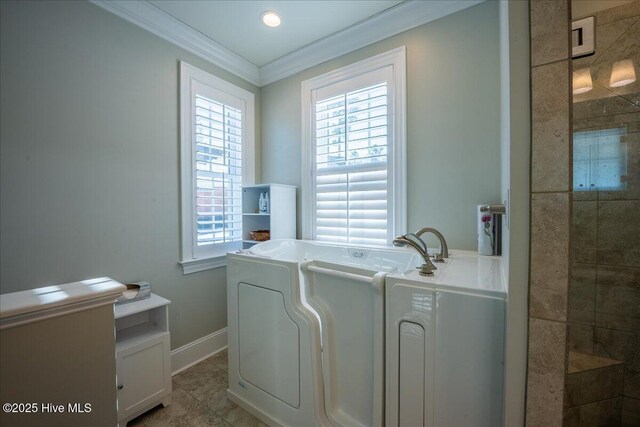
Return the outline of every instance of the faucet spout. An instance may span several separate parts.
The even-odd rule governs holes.
[[[420,268],[419,274],[423,276],[431,276],[435,273],[432,271],[438,269],[431,261],[429,256],[426,250],[426,245],[417,235],[413,235],[421,244],[417,243],[414,239],[409,238],[409,235],[403,235],[396,237],[393,241],[393,246],[410,246],[416,250],[423,258],[424,262]]]
[[[430,233],[435,235],[438,239],[440,244],[440,252],[435,257],[435,262],[444,262],[444,258],[448,258],[449,256],[448,251],[448,247],[445,239],[443,235],[437,230],[428,226],[417,231],[415,234],[417,237],[421,236],[426,233]]]
[[[410,238],[421,245],[425,253],[428,253],[428,249],[426,244],[423,239],[420,238],[417,234],[413,233],[408,233],[403,236],[408,239]]]

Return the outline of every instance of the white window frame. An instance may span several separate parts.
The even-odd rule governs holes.
[[[301,178],[302,190],[302,239],[313,239],[313,227],[315,215],[315,201],[313,157],[314,150],[312,144],[314,144],[312,124],[313,101],[313,91],[388,66],[392,67],[392,81],[388,88],[388,96],[393,103],[389,109],[392,140],[388,148],[389,152],[388,159],[391,172],[388,176],[388,190],[391,194],[391,216],[388,221],[392,236],[406,233],[406,184],[407,180],[406,175],[406,48],[403,46],[313,78],[303,81],[301,94],[302,100],[302,174]]]
[[[255,181],[255,100],[254,94],[180,60],[180,110],[181,198],[181,254],[180,263],[185,274],[226,266],[226,254],[229,249],[228,245],[214,245],[205,253],[199,253],[196,249],[196,241],[194,225],[195,183],[194,174],[196,165],[195,158],[195,127],[193,123],[195,99],[195,87],[199,85],[206,85],[208,90],[220,94],[223,103],[225,98],[231,97],[243,104],[242,131],[242,179],[243,185],[253,185]]]

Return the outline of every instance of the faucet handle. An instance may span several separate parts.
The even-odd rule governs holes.
[[[416,267],[419,271],[419,275],[424,276],[433,276],[434,274],[432,270],[437,269],[434,265],[432,269],[428,264],[424,263],[421,267]]]
[[[440,253],[436,253],[434,257],[434,262],[443,263],[444,263],[444,258],[442,254]]]

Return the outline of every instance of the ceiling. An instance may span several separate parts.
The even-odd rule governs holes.
[[[334,0],[330,1],[306,0],[289,1],[259,0],[232,1],[222,0],[213,1],[191,0],[147,0],[148,2],[209,38],[222,45],[254,64],[260,67],[313,42],[352,26],[357,23],[402,3],[405,0]],[[261,13],[268,10],[276,11],[282,19],[282,25],[276,28],[268,28],[260,20]]]
[[[95,5],[120,17],[257,86],[264,86],[314,66],[416,27],[481,3],[486,0],[274,0],[87,0]],[[279,28],[268,28],[261,23],[260,16],[266,10],[275,10],[281,15],[283,23]]]

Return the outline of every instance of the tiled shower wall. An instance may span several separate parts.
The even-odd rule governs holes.
[[[531,200],[531,243],[529,313],[529,347],[527,381],[526,426],[562,426],[567,330],[567,305],[570,261],[571,175],[570,142],[571,138],[570,51],[570,4],[568,0],[530,0],[532,104]]]
[[[591,132],[606,129],[618,129],[625,134],[620,137],[620,148],[626,157],[626,172],[621,176],[619,188],[606,190],[595,188],[581,188],[573,193],[572,237],[572,266],[568,306],[568,351],[599,356],[622,363],[614,368],[603,368],[583,374],[591,379],[578,385],[574,379],[567,384],[567,407],[565,425],[585,425],[587,421],[611,425],[640,426],[640,81],[618,88],[611,88],[609,80],[613,64],[617,61],[631,59],[637,68],[640,63],[640,0],[596,13],[596,51],[594,55],[576,59],[572,63],[575,70],[589,68],[593,79],[593,90],[581,95],[575,95],[573,106],[573,132]]]

